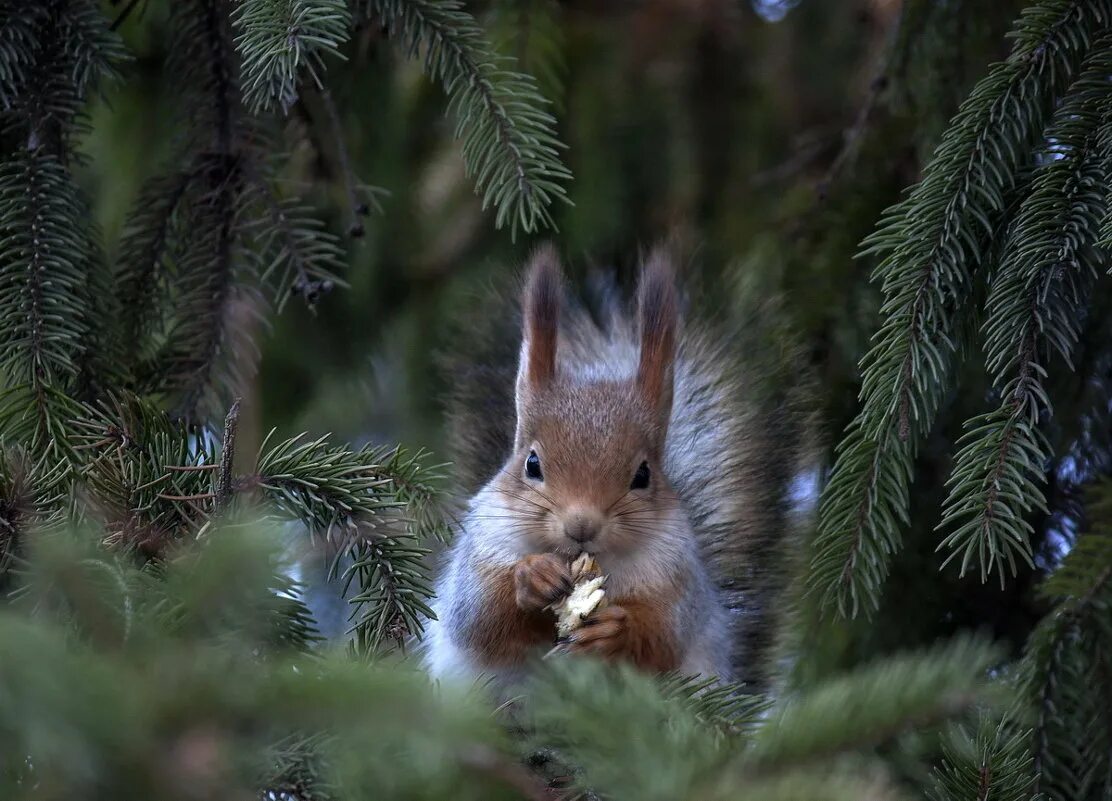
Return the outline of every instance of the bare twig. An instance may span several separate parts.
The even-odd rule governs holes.
[[[871,81],[866,101],[859,110],[854,122],[844,135],[844,145],[815,189],[820,198],[826,200],[830,186],[844,169],[855,161],[860,151],[861,142],[883,94],[889,84],[887,76],[881,73]]]
[[[894,65],[894,61],[902,51],[897,46],[905,11],[902,7],[892,20],[886,33],[886,42],[879,58],[879,65],[869,85],[869,91],[850,128],[845,131],[843,147],[833,161],[823,178],[816,186],[816,191],[820,200],[825,200],[831,186],[843,170],[853,165],[860,153],[862,141],[890,83],[889,76]]]
[[[157,497],[164,500],[177,501],[189,501],[208,500],[216,497],[215,493],[209,492],[190,495],[176,495],[159,493]]]
[[[120,12],[110,25],[109,30],[116,31],[122,24],[135,8],[139,4],[140,0],[130,0],[127,4]],[[116,5],[114,1],[112,5]]]
[[[238,396],[232,404],[227,414],[225,421],[219,471],[215,496],[216,502],[215,506],[218,512],[225,508],[232,496],[233,480],[233,462],[240,404]]]
[[[356,191],[354,178],[339,116],[330,93],[326,88],[320,92],[321,100],[327,114],[335,143],[340,171],[352,216],[348,231],[349,235],[355,238],[363,237],[365,231],[362,219],[369,211],[367,204],[359,199]]]

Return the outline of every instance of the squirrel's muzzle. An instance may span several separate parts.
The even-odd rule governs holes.
[[[564,521],[564,530],[567,537],[576,542],[582,544],[588,543],[597,536],[601,528],[601,522],[597,516],[585,511],[573,511],[568,514]]]

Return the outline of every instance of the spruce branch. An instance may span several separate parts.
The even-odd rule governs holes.
[[[250,202],[247,178],[259,156],[259,141],[240,104],[238,57],[232,45],[228,5],[221,0],[186,0],[173,6],[172,21],[177,32],[169,62],[182,96],[183,121],[188,132],[178,163],[186,165],[149,184],[127,227],[120,275],[126,315],[125,330],[138,334],[128,341],[128,359],[137,391],[169,397],[178,414],[193,420],[205,419],[223,408],[254,366],[255,350],[249,333],[263,305],[255,290],[256,266],[244,240]]]
[[[950,485],[950,493],[940,526],[960,525],[939,544],[939,548],[952,550],[945,563],[960,557],[960,572],[964,575],[974,563],[979,566],[982,582],[995,569],[1003,586],[1006,574],[1015,575],[1017,558],[1033,565],[1029,537],[1031,526],[1023,515],[1032,508],[1045,509],[1045,499],[1037,483],[1042,480],[1050,445],[1038,428],[1038,418],[1022,407],[1024,400],[1012,397],[1002,409],[975,418],[967,422],[967,432],[960,441]],[[1017,388],[1014,395],[1022,396],[1022,389]]]
[[[207,195],[201,203],[208,219],[201,219],[199,230],[207,237],[194,264],[194,306],[181,317],[169,340],[187,339],[185,374],[180,409],[185,416],[197,418],[220,403],[212,394],[217,383],[230,384],[234,392],[243,382],[241,367],[247,357],[237,349],[231,335],[242,322],[229,319],[237,311],[249,313],[250,300],[245,298],[246,285],[238,282],[240,233],[239,226],[243,188],[243,158],[239,140],[241,135],[239,70],[230,39],[230,24],[224,3],[219,0],[198,0],[193,16],[199,18],[192,38],[178,49],[183,57],[192,50],[205,56],[201,99],[212,104],[215,135],[214,151],[206,160]]]
[[[880,766],[865,760],[846,772],[847,761],[899,736],[942,726],[987,699],[987,671],[1003,657],[998,649],[981,640],[964,637],[929,649],[895,655],[787,696],[773,704],[743,694],[745,688],[730,684],[708,694],[690,679],[671,677],[658,680],[623,666],[617,667],[577,660],[548,661],[524,693],[526,710],[541,742],[582,770],[576,785],[615,798],[660,799],[689,798],[800,798],[804,788],[813,793],[823,777],[832,782],[831,798],[853,798],[848,794],[872,783],[876,798],[900,797]],[[631,775],[626,766],[639,766]]]
[[[0,166],[0,311],[6,322],[0,332],[0,368],[8,387],[0,404],[0,429],[8,440],[22,442],[37,453],[49,448],[60,451],[65,448],[68,410],[72,405],[64,393],[76,384],[90,326],[87,282],[93,272],[103,267],[90,258],[98,252],[86,226],[87,210],[69,173],[58,157],[39,149],[25,152]]]
[[[374,517],[384,510],[396,508],[400,505],[390,491],[391,478],[380,471],[382,452],[374,449],[351,450],[330,445],[325,437],[309,441],[302,435],[272,445],[270,441],[274,431],[264,439],[257,461],[255,482],[262,495],[286,518],[300,520],[313,532],[331,535],[333,531],[342,532],[357,519]]]
[[[243,170],[242,159],[247,156],[256,157],[266,141],[263,130],[251,120],[243,107],[240,80],[240,59],[235,49],[229,12],[232,4],[229,0],[182,0],[173,4],[170,21],[177,34],[168,56],[167,69],[180,96],[181,122],[188,132],[184,156],[179,163],[188,163],[222,157],[228,160],[224,171]]]
[[[29,80],[28,75],[34,64],[42,29],[48,20],[49,8],[44,4],[33,4],[29,6],[19,0],[4,0],[0,5],[0,89],[0,111],[6,112],[11,109]]]
[[[201,173],[198,169],[182,169],[150,179],[140,193],[127,219],[119,247],[117,282],[124,315],[123,336],[129,365],[134,365],[140,357],[140,348],[157,336],[166,323],[166,310],[162,301],[168,292],[174,273],[173,258],[177,238],[189,235],[182,219],[188,216],[188,205],[196,200],[190,196],[191,190],[196,190]]]
[[[54,156],[35,150],[0,166],[0,285],[0,305],[7,324],[0,331],[0,365],[12,383],[36,386],[64,382],[76,375],[79,345],[87,327],[83,291],[87,241],[81,221],[87,212],[65,167]]]
[[[65,462],[53,460],[46,456],[35,457],[24,448],[14,445],[0,449],[0,591],[5,587],[7,575],[15,560],[22,555],[29,536],[55,528],[64,520],[66,507],[65,492],[69,468]]]
[[[820,526],[814,541],[808,584],[813,592],[820,593],[823,607],[836,608],[842,617],[854,617],[861,611],[871,613],[879,607],[880,589],[886,576],[889,562],[901,545],[900,531],[909,523],[907,508],[913,458],[911,444],[891,434],[879,442],[863,433],[859,424],[854,422],[839,445],[835,469],[821,499]]]
[[[317,87],[321,87],[325,55],[341,57],[339,49],[349,36],[352,20],[345,0],[242,0],[233,14],[233,24],[239,32],[234,41],[242,59],[244,102],[253,112],[268,111],[276,104],[286,114],[297,100],[299,79],[303,70]]]
[[[396,534],[389,530],[379,532],[370,527],[361,532],[351,551],[353,559],[340,581],[345,595],[354,581],[360,590],[350,598],[352,624],[348,633],[354,635],[352,646],[355,653],[363,657],[371,657],[385,650],[403,650],[409,637],[421,635],[425,621],[435,616],[430,605],[434,593],[426,562],[431,550],[404,528]]]
[[[74,422],[76,449],[82,458],[80,472],[84,501],[89,513],[104,526],[106,544],[134,547],[147,555],[160,555],[168,545],[191,536],[207,523],[213,511],[214,477],[212,471],[174,470],[170,467],[216,464],[215,449],[204,431],[191,430],[168,417],[156,404],[133,395],[123,395],[87,405]]]
[[[179,397],[178,410],[185,417],[194,421],[207,417],[223,404],[225,393],[235,394],[245,383],[257,360],[256,346],[250,338],[250,327],[261,311],[262,302],[251,281],[252,265],[242,243],[240,175],[227,158],[215,157],[211,179],[213,188],[198,210],[196,238],[178,261],[180,279],[175,320],[166,337],[169,348],[162,365]]]
[[[1033,759],[1026,746],[1029,733],[1016,729],[1005,721],[994,721],[989,715],[982,715],[975,733],[960,725],[955,725],[943,740],[943,763],[934,773],[934,786],[930,796],[935,801],[991,801],[1031,801],[1034,782]]]
[[[837,460],[821,503],[818,555],[812,565],[811,586],[844,613],[874,606],[900,533],[884,528],[907,518],[907,487],[918,444],[931,428],[961,345],[963,322],[972,316],[972,303],[985,260],[1023,174],[1032,161],[1031,152],[1048,116],[1112,14],[1112,3],[1043,0],[1026,9],[1015,25],[1013,53],[978,83],[953,120],[919,182],[902,202],[886,211],[876,231],[864,241],[862,255],[881,254],[874,276],[883,293],[882,322],[862,363],[861,408]],[[834,560],[839,553],[846,559],[840,569]],[[899,467],[883,465],[887,460],[900,460]]]
[[[328,445],[325,438],[309,441],[297,437],[271,446],[268,437],[261,448],[255,475],[247,483],[256,487],[278,515],[303,522],[313,533],[322,533],[336,543],[338,555],[350,555],[351,562],[339,577],[345,595],[353,585],[358,589],[351,598],[354,646],[359,655],[370,656],[389,644],[401,648],[408,637],[423,632],[423,621],[433,614],[428,602],[433,594],[426,563],[430,541],[447,539],[449,529],[436,503],[437,468],[425,465],[425,453],[411,454],[399,448],[365,448],[354,450]],[[332,568],[332,577],[337,577],[339,561]]]
[[[433,541],[445,544],[450,536],[449,524],[439,503],[437,488],[441,466],[426,464],[427,454],[421,451],[411,454],[399,447],[380,451],[380,473],[390,479],[389,488],[398,507],[396,516],[388,513],[381,522],[370,520],[371,525],[362,527],[351,551],[352,561],[343,578],[345,595],[352,581],[357,581],[360,591],[350,599],[354,650],[360,655],[369,656],[388,649],[403,649],[409,637],[420,637],[424,630],[424,621],[434,617],[430,604],[434,594],[429,573],[428,559]]]
[[[1112,792],[1112,718],[1106,713],[1112,702],[1112,630],[1108,613],[1112,606],[1112,563],[1111,486],[1106,480],[1089,491],[1089,509],[1093,529],[1084,533],[1056,570],[1041,586],[1039,595],[1055,604],[1030,636],[1017,673],[1017,715],[1032,712],[1033,725],[1029,740],[1033,759],[1034,791],[1054,801],[1095,797]]]
[[[449,97],[449,113],[456,119],[456,136],[461,140],[463,158],[468,174],[474,178],[477,192],[483,196],[483,208],[494,207],[496,227],[510,226],[513,235],[519,230],[529,233],[554,224],[549,207],[555,201],[566,201],[565,183],[572,177],[558,157],[563,146],[555,134],[555,121],[543,107],[545,102],[531,77],[512,70],[512,61],[496,56],[478,25],[459,0],[359,0],[359,16],[378,18],[413,56],[423,49],[423,63],[429,75],[440,81]]]
[[[254,187],[262,209],[256,218],[248,223],[247,230],[256,251],[265,262],[259,279],[269,284],[278,312],[282,310],[292,294],[300,295],[311,308],[321,296],[336,286],[347,287],[346,283],[338,276],[344,267],[342,250],[339,246],[337,237],[324,229],[324,225],[313,216],[312,209],[296,200],[280,198],[270,183],[260,179]]]
[[[188,203],[182,202],[173,216],[171,240],[165,247],[163,259],[145,264],[152,267],[151,284],[131,280],[127,286],[138,297],[154,296],[165,315],[147,312],[147,307],[131,307],[129,326],[143,335],[130,344],[134,359],[135,385],[137,391],[171,397],[177,413],[195,422],[212,417],[244,385],[257,360],[257,351],[250,334],[266,304],[255,287],[258,272],[254,257],[245,242],[248,199],[242,189],[243,178],[237,159],[212,153],[198,157],[196,184],[189,190]],[[125,278],[138,278],[145,265],[137,260]]]
[[[113,32],[95,0],[55,0],[49,3],[29,4],[8,0],[0,8],[0,96],[0,122],[18,131],[29,149],[43,148],[60,157],[66,154],[87,100],[96,87],[117,76],[116,67],[127,59],[127,55],[118,36]]]
[[[1014,574],[1016,557],[1031,563],[1029,510],[1046,508],[1041,486],[1050,456],[1049,444],[1039,430],[1039,421],[1053,411],[1043,381],[1052,358],[1071,364],[1072,350],[1078,339],[1091,288],[1105,255],[1094,246],[1107,210],[1106,188],[1112,156],[1112,90],[1106,77],[1112,72],[1112,37],[1098,38],[1081,74],[1054,115],[1045,136],[1051,147],[1045,162],[1035,169],[1030,192],[1016,215],[986,302],[987,316],[984,325],[986,362],[1003,397],[999,409],[968,421],[969,432],[960,440],[941,526],[954,529],[938,547],[951,549],[951,559],[960,556],[963,575],[973,562],[979,563],[982,582],[995,567],[1003,583],[1006,571]]]
[[[759,731],[745,760],[751,768],[763,771],[782,769],[882,742],[910,730],[942,724],[985,699],[987,673],[1003,656],[998,648],[980,639],[960,637],[935,647],[893,656],[827,681],[796,698],[787,698]]]
[[[121,323],[123,315],[116,289],[115,276],[101,245],[104,236],[94,222],[87,221],[87,272],[84,288],[87,308],[88,330],[72,396],[82,403],[102,397],[111,390],[125,385],[129,374],[125,365],[125,350]]]
[[[1103,780],[1107,790],[1112,788],[1107,782],[1112,763],[1109,756],[1112,739],[1105,712],[1112,699],[1107,691],[1105,664],[1112,645],[1107,627],[1096,614],[1109,608],[1110,595],[1106,578],[1092,586],[1103,595],[1094,594],[1085,600],[1069,599],[1042,621],[1030,637],[1018,676],[1020,710],[1033,709],[1034,719],[1030,740],[1035,780],[1034,791],[1057,801],[1088,797],[1095,784]]]
[[[212,417],[242,387],[258,358],[250,335],[271,298],[280,311],[292,293],[300,293],[310,301],[340,282],[343,255],[332,237],[300,202],[278,196],[266,153],[270,140],[242,107],[242,82],[248,74],[232,44],[229,6],[216,0],[188,0],[173,9],[179,34],[170,59],[186,100],[188,136],[180,162],[186,165],[149,184],[138,202],[125,235],[120,276],[128,319],[130,358],[137,390],[172,397],[177,412],[193,421]],[[271,3],[240,5],[236,22],[258,33],[257,25]]]
[[[262,759],[267,768],[260,784],[264,789],[262,795],[263,801],[336,801],[336,788],[331,786],[327,778],[326,767],[321,758],[321,751],[327,750],[330,738],[324,734],[298,734],[286,737],[267,747]]]
[[[537,732],[538,744],[551,749],[575,767],[577,788],[616,798],[659,800],[706,797],[700,790],[711,785],[731,755],[742,748],[759,724],[765,705],[758,699],[741,695],[743,688],[727,684],[721,693],[707,698],[692,690],[692,680],[679,677],[659,679],[639,672],[627,665],[610,665],[578,659],[547,660],[534,676],[524,697],[530,722]],[[629,765],[638,765],[638,770],[628,771]]]

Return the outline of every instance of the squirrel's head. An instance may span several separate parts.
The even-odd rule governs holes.
[[[660,529],[677,502],[661,465],[672,404],[674,359],[678,316],[674,277],[666,256],[654,253],[643,268],[638,293],[639,352],[633,374],[623,377],[582,375],[563,370],[557,357],[563,285],[558,259],[552,249],[542,249],[532,259],[524,292],[522,345],[516,388],[516,426],[514,452],[498,480],[507,504],[523,519],[519,532],[537,549],[574,554],[582,550],[600,554],[628,552],[666,533]]]

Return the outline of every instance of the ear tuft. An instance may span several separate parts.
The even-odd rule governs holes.
[[[673,267],[668,252],[658,248],[651,255],[643,268],[639,288],[639,320],[641,336],[641,348],[637,380],[639,391],[652,409],[657,412],[662,423],[666,423],[670,414],[672,397],[672,370],[675,353],[676,332],[678,324],[678,303]]]
[[[562,290],[563,286],[560,263],[555,248],[545,244],[536,250],[529,263],[523,299],[524,325],[521,373],[527,387],[531,389],[541,388],[552,382],[556,372],[556,355]]]

